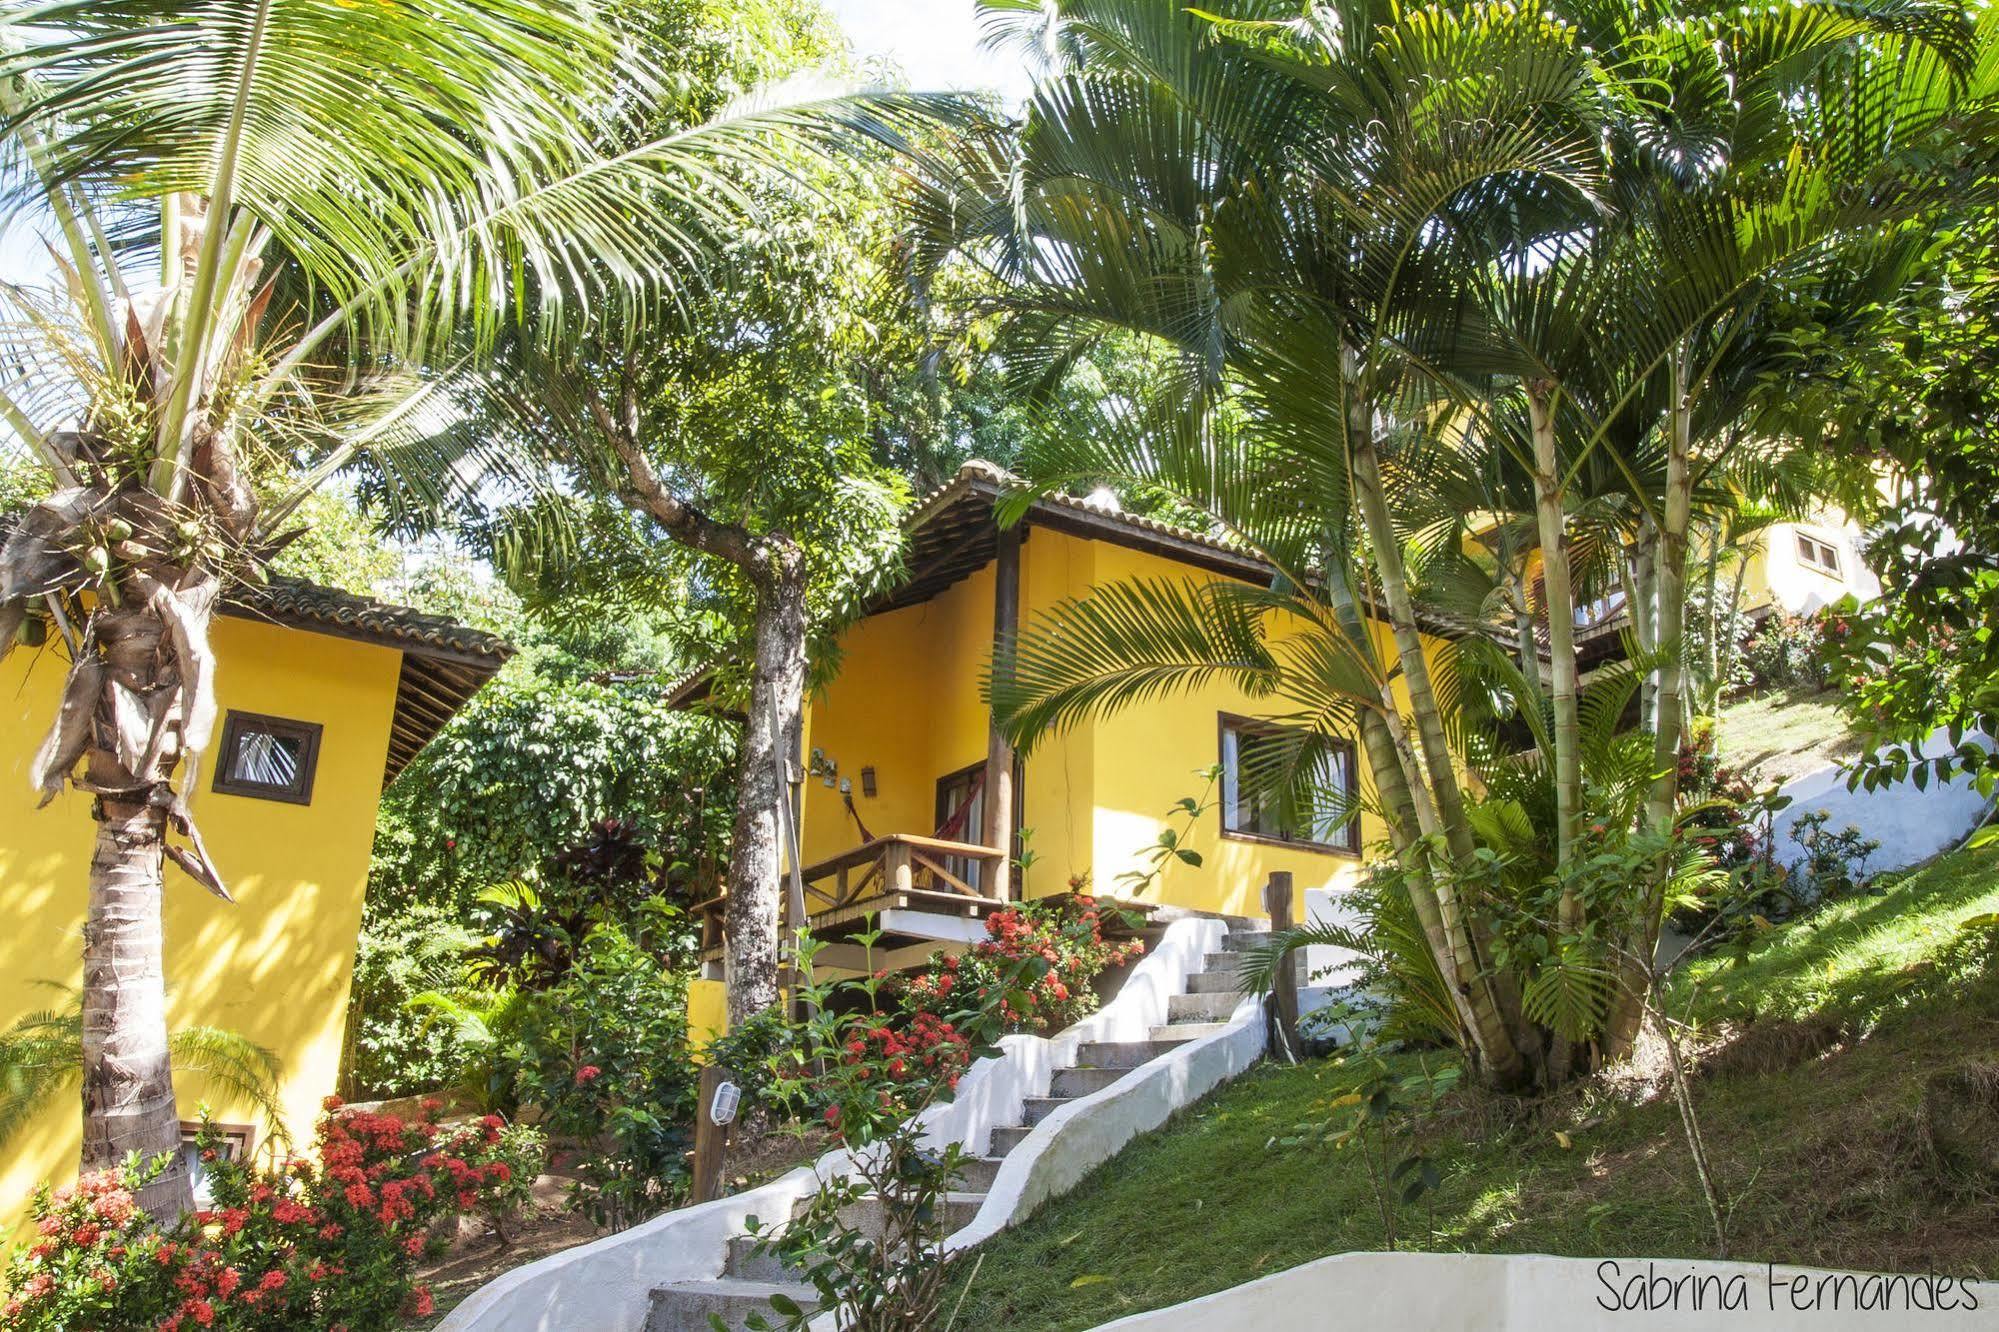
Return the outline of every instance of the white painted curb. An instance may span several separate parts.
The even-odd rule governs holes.
[[[663,1214],[632,1229],[573,1248],[504,1274],[476,1292],[439,1323],[438,1332],[642,1332],[653,1288],[677,1282],[714,1279],[723,1273],[729,1238],[743,1234],[747,1217],[771,1221],[790,1217],[795,1203],[846,1170],[850,1155],[842,1148],[755,1190]],[[1129,1140],[1253,1062],[1262,1050],[1263,1026],[1255,1000],[1238,1003],[1229,1030],[1200,1040],[1098,1093],[1061,1108],[1012,1153],[974,1223],[950,1239],[951,1248],[996,1217],[987,1234],[1019,1219],[1040,1202],[1065,1191]],[[1202,970],[1206,953],[1219,950],[1227,927],[1216,919],[1187,919],[1171,923],[1157,946],[1134,969],[1117,996],[1098,1012],[1051,1038],[1015,1034],[1001,1039],[1002,1056],[979,1061],[963,1076],[953,1102],[932,1107],[923,1115],[927,1144],[963,1143],[972,1156],[988,1153],[993,1127],[1020,1123],[1026,1097],[1047,1095],[1056,1067],[1073,1064],[1077,1047],[1087,1041],[1142,1041],[1168,1020],[1169,998],[1185,991],[1188,975]]]
[[[1676,1260],[1566,1258],[1553,1256],[1358,1252],[1331,1256],[1202,1298],[1102,1324],[1097,1332],[1264,1332],[1268,1329],[1369,1329],[1374,1332],[1685,1332],[1740,1328],[1768,1332],[1906,1332],[1912,1328],[1945,1332],[1999,1327],[1999,1282],[1965,1282],[1945,1277],[1883,1277],[1780,1266]]]

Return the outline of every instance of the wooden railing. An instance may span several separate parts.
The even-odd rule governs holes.
[[[912,834],[883,835],[801,870],[806,926],[823,916],[875,900],[893,897],[922,900],[925,909],[977,912],[1001,901],[988,887],[1004,853],[995,848]],[[719,894],[691,909],[701,923],[703,950],[712,953],[722,946],[726,895]],[[783,928],[788,932],[799,927],[790,908],[791,893],[788,873],[784,887]]]
[[[885,835],[801,870],[808,913],[836,910],[883,894],[935,893],[947,896],[954,894],[980,901],[991,900],[993,894],[985,887],[1004,853],[994,848],[910,834]]]

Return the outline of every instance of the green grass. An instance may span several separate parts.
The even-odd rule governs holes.
[[[1876,896],[1832,906],[1809,920],[1774,932],[1745,964],[1708,959],[1675,982],[1668,1002],[1697,1018],[1704,1055],[1695,1086],[1706,1138],[1733,1212],[1732,1257],[1865,1269],[1926,1270],[1999,1277],[1999,1074],[1999,934],[1959,923],[1999,908],[1999,852],[1950,856]],[[1353,1149],[1280,1147],[1297,1124],[1322,1120],[1355,1073],[1334,1060],[1261,1067],[1194,1107],[1166,1130],[1137,1142],[1071,1194],[987,1246],[956,1328],[1078,1329],[1203,1295],[1333,1252],[1383,1247],[1376,1200]],[[1445,1178],[1433,1202],[1400,1209],[1403,1248],[1674,1257],[1712,1256],[1715,1244],[1672,1105],[1639,1080],[1605,1081],[1537,1103],[1460,1091],[1420,1131]]]
[[[1837,694],[1788,689],[1747,697],[1724,706],[1718,733],[1721,758],[1731,766],[1756,768],[1764,784],[1788,780],[1811,773],[1834,761],[1858,756],[1863,744],[1838,706]]]

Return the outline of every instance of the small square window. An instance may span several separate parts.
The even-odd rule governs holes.
[[[180,1154],[188,1169],[190,1182],[197,1205],[206,1207],[213,1203],[208,1176],[208,1163],[203,1160],[197,1138],[201,1127],[198,1122],[184,1121],[180,1124],[181,1138]],[[218,1136],[217,1151],[222,1160],[240,1162],[248,1159],[255,1141],[255,1131],[252,1126],[240,1124],[216,1124],[215,1129]]]
[[[317,724],[231,710],[226,716],[213,788],[216,792],[302,804],[310,804],[322,727]]]
[[[1838,549],[1831,544],[1801,533],[1797,535],[1798,560],[1805,566],[1834,577],[1840,576],[1841,568]]]

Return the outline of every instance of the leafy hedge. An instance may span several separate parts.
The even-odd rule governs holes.
[[[587,836],[593,823],[614,818],[636,825],[640,842],[654,847],[698,811],[701,846],[664,848],[677,857],[705,853],[720,860],[726,846],[733,795],[734,738],[727,724],[667,708],[663,683],[655,677],[622,681],[564,680],[509,671],[480,693],[399,777],[382,799],[370,888],[371,914],[416,901],[462,906],[480,889],[520,876]]]

